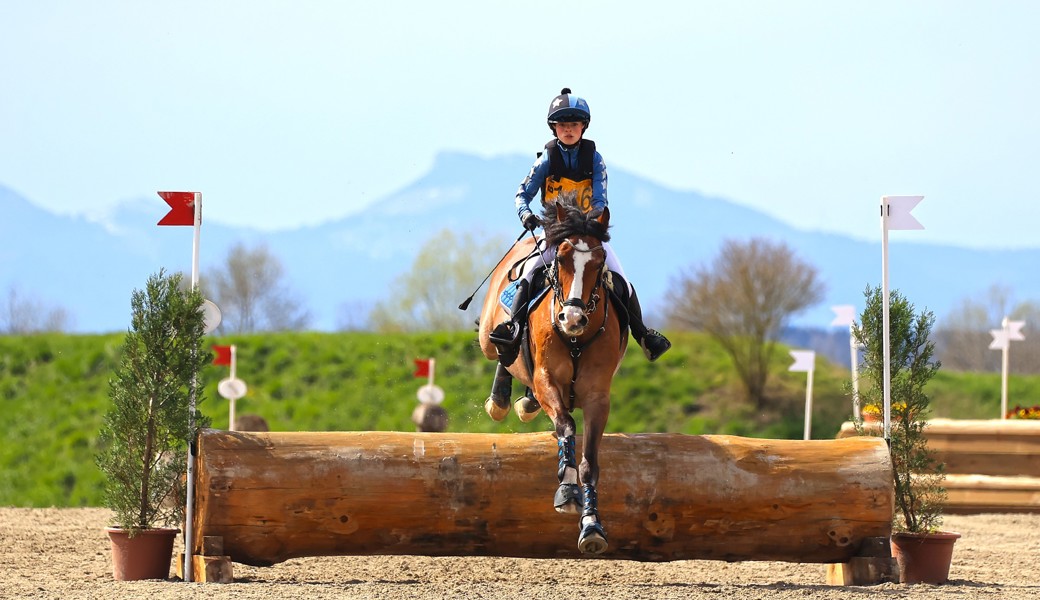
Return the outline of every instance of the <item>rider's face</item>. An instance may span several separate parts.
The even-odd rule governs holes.
[[[581,138],[583,130],[583,124],[579,122],[560,122],[555,124],[555,131],[558,139],[565,145],[572,145],[578,142]]]

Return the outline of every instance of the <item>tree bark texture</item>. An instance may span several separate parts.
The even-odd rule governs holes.
[[[494,556],[536,558],[577,558],[578,516],[557,514],[552,507],[557,481],[557,441],[552,433],[493,434],[373,432],[234,432],[207,430],[201,434],[197,469],[194,540],[222,535],[225,553],[236,562],[265,566],[299,556],[372,555]],[[835,563],[848,561],[865,538],[890,535],[894,490],[888,451],[882,439],[864,437],[806,441],[672,434],[606,434],[602,442],[599,503],[610,546],[602,558],[650,561],[701,559]]]

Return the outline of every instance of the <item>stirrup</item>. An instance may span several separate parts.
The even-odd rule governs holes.
[[[647,329],[640,344],[644,351],[644,353],[648,360],[652,362],[656,360],[671,348],[671,342],[659,332],[653,329]]]
[[[521,325],[512,321],[505,321],[497,326],[489,334],[489,339],[496,347],[499,357],[500,364],[504,367],[509,367],[517,360],[520,350],[520,341]]]
[[[489,338],[491,342],[499,346],[503,346],[510,348],[516,345],[519,340],[520,327],[515,321],[504,321],[496,326],[489,334]]]

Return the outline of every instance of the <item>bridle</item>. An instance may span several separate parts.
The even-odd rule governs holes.
[[[596,281],[593,285],[588,305],[579,297],[564,298],[564,287],[560,280],[560,247],[566,243],[575,252],[583,254],[591,254],[597,251],[602,251],[605,256],[606,251],[602,243],[587,250],[581,249],[567,238],[556,247],[556,255],[552,260],[552,264],[546,271],[546,278],[552,291],[553,303],[565,307],[575,307],[587,317],[595,313],[602,299],[598,293],[603,287],[603,277],[606,270],[606,263],[605,259],[596,276]],[[559,331],[556,322],[563,317],[557,316],[552,322],[554,328]],[[553,310],[549,312],[550,317],[556,311],[553,305]]]
[[[572,361],[572,375],[570,385],[568,412],[572,412],[575,404],[575,396],[574,385],[577,379],[580,356],[584,350],[599,338],[606,328],[610,302],[602,299],[599,292],[604,289],[604,280],[607,269],[606,260],[597,274],[588,305],[580,298],[565,298],[559,276],[559,247],[567,243],[575,252],[591,253],[597,250],[605,251],[602,244],[588,249],[581,249],[568,240],[564,240],[558,247],[552,264],[546,272],[546,277],[553,292],[553,302],[549,315],[552,328],[557,335],[569,348]],[[586,319],[594,313],[599,305],[603,305],[601,325],[592,336],[583,341],[576,336],[569,336],[560,329],[558,324],[561,318],[556,315],[555,307],[558,303],[561,307],[576,307],[581,311]]]

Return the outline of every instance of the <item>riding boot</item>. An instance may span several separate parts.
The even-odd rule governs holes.
[[[670,341],[658,331],[646,327],[643,320],[640,304],[633,285],[628,298],[627,307],[629,314],[629,323],[633,336],[639,343],[649,361],[654,362],[671,347]]]
[[[504,366],[508,367],[515,361],[519,353],[520,342],[527,319],[530,283],[525,280],[519,280],[511,311],[511,319],[498,324],[489,334],[490,341],[495,344],[498,350],[500,363]]]

